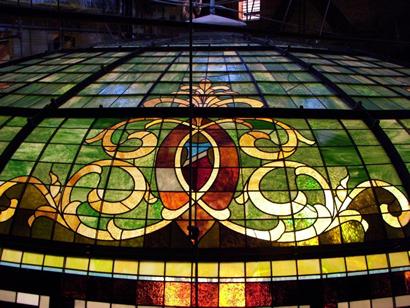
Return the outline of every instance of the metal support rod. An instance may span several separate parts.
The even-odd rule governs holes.
[[[18,24],[19,28],[18,33],[19,39],[20,53],[20,57],[23,57],[24,53],[23,52],[23,35],[22,24],[22,20],[20,16],[18,19]]]
[[[214,15],[215,13],[215,0],[210,0],[210,14]]]
[[[193,156],[192,158],[193,150],[193,107],[194,109],[193,102],[193,0],[190,0],[189,5],[189,108],[190,114],[189,121],[190,125],[189,134],[189,181],[189,232],[191,240],[193,243],[194,275],[194,286],[195,298],[194,307],[198,307],[199,298],[198,269],[198,260],[199,256],[198,245],[198,241],[199,231],[196,225],[196,215],[197,215],[194,202],[193,201],[194,175],[193,172]]]
[[[251,20],[253,15],[254,17],[254,10],[255,0],[252,0],[251,13],[250,18]]]
[[[61,16],[60,17],[59,37],[59,50],[64,49],[64,35],[63,24],[63,20]]]
[[[191,115],[193,107],[193,101],[192,97],[193,93],[193,74],[192,70],[193,66],[193,29],[192,25],[193,17],[193,0],[189,0],[189,72],[188,70],[189,78],[189,106],[190,114],[189,121],[190,125],[189,130],[189,151],[188,156],[190,169],[189,170],[189,214],[189,226],[190,230],[188,230],[191,234],[191,228],[193,228],[192,214],[192,210],[193,204],[192,199],[193,191],[192,193],[193,181],[192,158],[193,148],[192,150],[193,124],[193,119]],[[194,242],[196,240],[191,238]]]
[[[331,2],[331,0],[328,0],[327,6],[322,20],[319,36],[322,36],[323,31],[324,27],[327,17]]]
[[[285,27],[286,22],[289,12],[290,8],[292,4],[293,0],[289,0],[288,5],[286,9],[285,14],[284,14],[280,30],[281,33],[284,29],[284,25]]]

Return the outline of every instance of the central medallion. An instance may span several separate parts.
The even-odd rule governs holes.
[[[237,150],[233,141],[227,133],[217,123],[201,118],[194,118],[192,125],[192,133],[189,127],[181,124],[172,130],[162,143],[158,152],[156,160],[156,175],[159,194],[164,205],[163,216],[167,219],[174,219],[187,236],[190,222],[199,228],[199,239],[215,224],[215,217],[219,220],[225,220],[229,218],[230,214],[228,207],[233,198],[239,175]],[[190,194],[192,198],[190,203]]]

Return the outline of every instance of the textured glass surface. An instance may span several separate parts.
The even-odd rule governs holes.
[[[399,120],[381,120],[380,123],[381,126],[395,147],[401,157],[401,158],[406,165],[409,172],[410,172],[410,119],[401,119]]]
[[[233,280],[242,283],[251,277],[253,281],[260,282],[270,280],[293,280],[298,276],[307,276],[311,279],[316,279],[328,277],[342,277],[354,273],[359,275],[374,274],[381,271],[402,269],[410,270],[409,251],[374,254],[311,259],[237,262],[200,262],[196,263],[188,262],[174,262],[131,260],[117,258],[113,259],[109,258],[99,259],[84,257],[73,257],[27,252],[3,248],[0,261],[2,265],[13,264],[26,268],[32,266],[45,271],[51,271],[72,272],[78,274],[97,273],[114,275],[118,278],[137,277],[141,279],[162,280],[165,275],[168,281],[180,281],[184,278],[191,279],[195,276],[196,268],[198,265],[198,278],[210,282],[229,282]]]
[[[100,69],[104,65],[108,64],[127,54],[126,52],[78,52],[74,53],[58,53],[19,63],[15,65],[0,67],[0,106],[34,108],[42,108],[51,103],[51,99],[57,98]]]
[[[284,292],[283,287],[277,291],[279,284],[287,286],[297,280],[309,280],[310,285],[318,279],[329,278],[337,278],[341,279],[352,276],[356,277],[366,275],[379,277],[380,273],[399,276],[400,280],[406,281],[410,264],[408,251],[376,254],[309,259],[239,262],[171,262],[110,259],[98,259],[82,257],[63,257],[55,255],[47,255],[8,249],[2,249],[0,257],[0,264],[4,266],[12,266],[24,269],[33,269],[71,274],[85,277],[92,276],[124,279],[131,282],[135,291],[135,296],[131,301],[137,305],[147,307],[168,305],[174,307],[271,307],[273,303],[279,303],[284,299],[289,302],[295,296],[295,292]],[[393,282],[388,279],[383,279],[383,288]],[[406,303],[404,298],[395,298],[402,303]],[[386,294],[384,288],[382,293],[375,289],[376,294]],[[0,291],[0,295],[13,295]]]
[[[16,135],[26,123],[26,119],[22,117],[0,116],[0,154],[4,153],[3,152]]]
[[[384,240],[389,233],[389,238],[401,238],[407,234],[410,215],[409,204],[398,176],[387,155],[363,122],[358,120],[243,118],[196,118],[192,120],[192,132],[187,118],[133,118],[129,119],[51,118],[43,121],[19,147],[0,174],[2,205],[0,232],[9,235],[70,242],[94,243],[140,247],[189,247],[188,226],[193,223],[199,228],[199,247],[244,247],[249,243],[262,247],[274,245],[317,245],[351,243]],[[155,234],[160,242],[144,235]]]
[[[196,107],[256,107],[297,108],[301,106],[305,108],[334,109],[348,109],[347,105],[328,88],[300,66],[278,53],[271,51],[236,52],[232,51],[218,51],[201,52],[194,52],[193,65],[193,90],[194,98],[192,103]],[[84,89],[76,96],[61,107],[65,108],[122,107],[189,107],[189,58],[187,52],[147,52],[118,67]]]
[[[409,236],[410,206],[406,190],[385,148],[372,132],[373,127],[354,117],[365,116],[350,109],[344,101],[308,70],[275,51],[239,51],[194,51],[192,104],[196,107],[235,107],[272,108],[263,118],[257,110],[228,110],[227,117],[178,117],[179,108],[165,117],[162,109],[133,111],[108,109],[120,107],[189,107],[189,57],[186,51],[152,51],[138,54],[110,71],[103,66],[120,59],[129,53],[99,51],[55,54],[0,68],[0,107],[42,108],[97,72],[99,79],[81,85],[58,111],[56,106],[33,112],[34,120],[13,116],[0,116],[0,155],[12,157],[2,162],[0,174],[0,237],[5,240],[0,248],[0,266],[63,273],[62,278],[85,279],[91,284],[70,297],[87,301],[96,277],[115,279],[100,279],[131,300],[125,302],[142,307],[273,307],[302,302],[292,290],[300,289],[304,280],[313,285],[326,286],[326,297],[339,288],[339,282],[369,281],[372,301],[388,306],[390,296],[407,293],[410,277],[409,251],[403,243]],[[408,69],[372,58],[341,55],[296,53],[298,57],[311,64],[367,109],[408,109]],[[382,119],[380,125],[410,171],[410,122],[405,119]],[[297,110],[275,112],[273,108],[300,109],[336,109],[340,111],[320,112],[311,118]],[[343,297],[331,302],[356,305],[342,287]],[[28,111],[3,108],[9,115],[27,115]],[[191,236],[198,227],[198,256]],[[27,138],[18,134],[26,123]],[[378,118],[381,113],[371,112],[367,115]]]
[[[385,109],[394,110],[402,110],[409,109],[410,103],[410,94],[409,90],[410,84],[410,77],[408,69],[400,65],[386,62],[371,57],[344,55],[318,54],[301,53],[293,53],[308,63],[312,64],[315,68],[321,72],[350,96],[358,103],[360,102],[365,108],[371,110]]]

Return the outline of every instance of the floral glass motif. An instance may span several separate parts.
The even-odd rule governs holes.
[[[230,230],[248,237],[271,242],[294,244],[303,242],[310,245],[319,243],[314,240],[326,232],[331,238],[336,227],[340,227],[345,242],[361,242],[370,225],[363,214],[378,213],[390,228],[401,229],[408,224],[410,217],[410,208],[408,200],[398,187],[378,178],[352,183],[349,171],[340,172],[337,185],[326,177],[327,172],[303,162],[307,157],[296,155],[317,143],[306,131],[301,131],[284,120],[269,118],[234,118],[212,119],[198,117],[193,119],[175,118],[136,118],[120,121],[100,130],[84,139],[83,144],[101,148],[104,155],[74,170],[62,185],[59,175],[49,170],[49,183],[32,175],[22,175],[5,181],[0,187],[0,197],[7,201],[0,212],[0,222],[7,222],[18,212],[22,197],[13,197],[13,192],[19,184],[41,193],[43,199],[27,219],[28,226],[33,227],[39,218],[44,217],[86,238],[108,241],[118,241],[141,237],[159,231],[174,221],[187,236],[191,218],[199,230],[199,239],[203,238],[216,222]],[[219,99],[216,94],[233,94],[228,87],[213,88],[209,81],[203,80],[194,90],[193,102],[197,105],[222,106],[231,102]],[[110,178],[119,175],[121,181],[115,184],[119,190],[123,184],[130,186],[129,190],[110,195]],[[145,102],[146,107],[169,102],[166,97]],[[95,185],[86,189],[82,184],[88,178],[94,178]],[[251,106],[263,103],[251,99],[241,98],[242,102]],[[272,192],[269,186],[283,186],[282,191]],[[178,93],[186,94],[187,87],[183,86]],[[247,217],[240,216],[241,209],[245,209]],[[253,168],[247,167],[247,161],[253,161]],[[151,173],[147,172],[147,165],[153,166]],[[364,203],[363,209],[352,203]],[[237,136],[229,130],[236,127]],[[178,101],[182,105],[187,105],[186,101]],[[104,178],[107,184],[101,185]]]
[[[259,108],[263,106],[263,104],[260,100],[243,97],[232,97],[237,93],[233,91],[226,85],[213,86],[210,80],[204,79],[200,81],[199,86],[193,86],[192,89],[193,94],[192,101],[193,106],[198,107],[229,107],[240,104],[249,107]],[[149,100],[143,103],[143,107],[157,107],[166,106],[189,107],[189,99],[184,99],[176,97],[161,97]],[[189,95],[189,85],[181,85],[180,90],[171,94],[182,95]],[[228,98],[220,98],[221,95],[227,96],[228,95],[232,95]]]

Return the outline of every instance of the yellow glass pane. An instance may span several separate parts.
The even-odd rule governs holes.
[[[164,262],[157,262],[141,261],[140,264],[139,273],[140,275],[155,276],[164,276],[164,271],[165,269]]]
[[[244,307],[245,305],[245,284],[243,283],[221,283],[219,289],[219,303],[220,307]]]
[[[71,269],[80,270],[84,270],[84,271],[88,270],[88,267],[89,259],[76,257],[67,257],[66,260],[66,268]]]
[[[326,274],[331,273],[341,273],[346,272],[345,262],[344,258],[325,258],[321,260],[322,272],[322,273]]]
[[[272,264],[272,276],[277,276],[275,277],[282,276],[295,276],[297,275],[296,266],[296,261],[294,260],[289,260],[285,261],[273,261]]]
[[[367,270],[366,265],[366,261],[365,256],[354,256],[350,257],[346,257],[346,262],[347,270],[348,272],[361,271]]]
[[[395,299],[396,307],[410,307],[410,295],[404,295],[400,296],[396,296]]]
[[[395,267],[408,266],[409,264],[409,257],[407,252],[397,252],[393,253],[389,253],[389,255],[390,263],[391,267]]]
[[[244,266],[245,268],[244,263],[240,262],[222,262],[224,263],[220,263],[220,277],[244,277]]]
[[[381,269],[388,268],[387,256],[384,254],[377,254],[373,255],[370,255],[366,256],[368,267],[369,270],[374,269]]]
[[[44,266],[50,267],[63,268],[64,264],[64,257],[59,256],[47,255],[46,254],[44,262]]]
[[[91,259],[90,262],[89,270],[91,271],[107,273],[112,273],[113,267],[113,262],[112,260],[102,259]]]
[[[191,286],[189,283],[171,282],[166,282],[165,285],[165,305],[167,306],[178,307],[190,307],[191,293]]]
[[[375,308],[393,307],[394,307],[393,300],[392,298],[380,298],[378,299],[373,299],[372,302],[372,307]],[[400,307],[401,306],[397,306],[395,307]]]
[[[166,276],[183,277],[191,277],[192,273],[192,264],[187,262],[167,262],[166,265]]]
[[[42,254],[32,253],[26,252],[23,254],[23,258],[22,263],[24,264],[39,265],[39,266],[43,265],[44,255]]]
[[[199,263],[198,266],[198,276],[201,277],[218,277],[218,263],[214,262],[215,263]]]
[[[1,260],[3,261],[16,263],[20,263],[21,261],[22,256],[22,252],[20,251],[7,249],[3,249]]]
[[[310,259],[306,260],[298,260],[297,262],[298,270],[298,274],[301,275],[311,275],[320,274],[320,264],[319,259]]]
[[[246,265],[246,276],[249,277],[270,277],[271,275],[271,263],[267,261],[265,262],[247,262]]]
[[[120,274],[132,274],[137,275],[138,273],[138,262],[134,261],[116,260],[114,264],[114,272]]]

